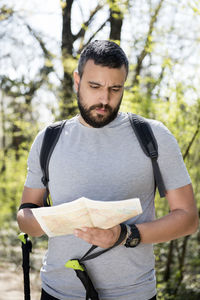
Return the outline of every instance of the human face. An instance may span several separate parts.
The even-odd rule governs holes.
[[[124,66],[120,68],[110,68],[95,64],[93,60],[88,60],[84,68],[83,74],[81,78],[77,72],[74,73],[74,77],[75,87],[77,91],[78,102],[80,113],[80,122],[87,126],[91,126],[97,128],[102,127],[114,120],[117,115],[121,102],[123,95],[124,85],[126,77],[126,70]]]

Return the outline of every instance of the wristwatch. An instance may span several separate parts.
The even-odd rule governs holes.
[[[124,246],[128,248],[131,247],[131,248],[135,247],[139,244],[141,240],[140,233],[137,227],[135,226],[137,225],[132,224],[130,225],[126,225],[127,227],[127,238],[125,242]]]

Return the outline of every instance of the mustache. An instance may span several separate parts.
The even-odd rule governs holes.
[[[92,105],[89,109],[89,111],[91,111],[97,109],[102,109],[102,108],[109,111],[109,112],[113,112],[112,111],[111,105],[110,107],[108,104],[105,105],[101,103],[101,104],[96,105]]]

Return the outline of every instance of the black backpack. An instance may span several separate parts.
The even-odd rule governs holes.
[[[148,122],[142,117],[135,114],[128,113],[129,120],[142,149],[147,156],[151,159],[155,182],[155,189],[157,186],[160,196],[161,197],[165,197],[165,187],[160,170],[157,160],[158,158],[158,146],[152,130]],[[63,128],[67,120],[57,122],[47,127],[43,140],[40,155],[40,163],[43,175],[41,179],[46,188],[46,192],[44,198],[44,206],[51,206],[51,201],[49,195],[49,189],[48,185],[49,181],[49,162],[54,149],[58,141]],[[82,258],[76,258],[71,260],[66,263],[66,266],[74,269],[78,278],[80,279],[86,290],[86,299],[99,300],[98,294],[93,285],[91,280],[88,275],[87,271],[83,262],[94,258],[106,252],[120,244],[124,240],[126,235],[123,224],[120,224],[121,228],[121,234],[119,239],[112,247],[90,254],[97,246],[92,245],[88,252],[84,254]],[[23,256],[23,268],[26,269],[26,279],[24,269],[24,290],[26,291],[27,299],[25,295],[25,300],[29,300],[30,295],[29,278],[29,264],[26,262],[29,261],[30,243],[27,235],[23,236],[24,240],[22,242]],[[30,203],[25,203],[20,206],[20,208],[37,208],[37,205]]]
[[[128,113],[128,115],[132,127],[134,131],[142,149],[147,156],[151,159],[155,181],[155,186],[157,186],[160,196],[161,197],[165,197],[165,187],[157,160],[158,158],[158,146],[155,137],[151,128],[148,122],[142,117],[135,114]],[[57,122],[47,127],[43,140],[40,155],[40,163],[43,174],[42,181],[46,188],[46,193],[44,199],[44,206],[51,206],[51,201],[49,197],[49,190],[48,186],[49,178],[49,170],[48,170],[50,158],[57,143],[63,128],[66,122],[66,120]]]

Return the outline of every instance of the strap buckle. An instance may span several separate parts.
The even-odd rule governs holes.
[[[152,143],[153,142],[149,142],[147,146],[149,151],[149,154],[151,158],[156,159],[158,158],[158,153],[156,149],[154,147]]]
[[[85,271],[85,270],[82,264],[81,265],[78,259],[71,259],[70,261],[69,259],[65,265],[66,268],[71,268],[75,270],[78,270]]]
[[[41,180],[45,187],[46,185],[47,187],[48,182],[47,178],[44,176],[41,178]]]

